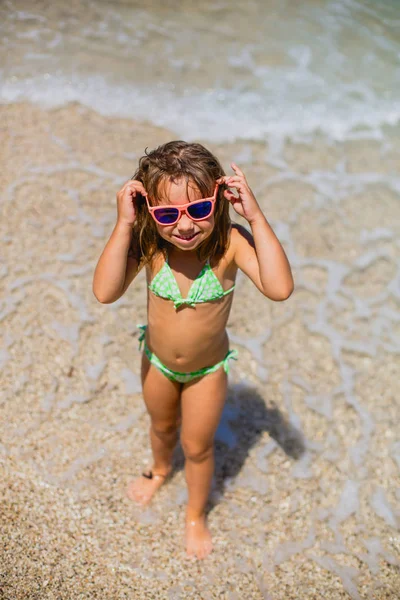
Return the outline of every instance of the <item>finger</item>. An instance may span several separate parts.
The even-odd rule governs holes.
[[[233,162],[231,163],[231,167],[235,172],[238,175],[245,177],[244,174],[238,166]]]
[[[227,179],[226,184],[228,185],[232,182],[236,182],[245,184],[246,186],[247,184],[247,182],[244,177],[240,176],[232,176],[228,178]]]
[[[136,196],[138,192],[139,193],[147,197],[147,193],[143,185],[139,182],[128,182],[126,186],[123,188],[124,192],[127,191],[133,196]]]
[[[224,192],[224,196],[228,201],[232,203],[240,200],[234,193],[229,190],[225,190]]]
[[[137,191],[144,195],[147,195],[147,191],[146,190],[141,182],[137,182],[134,187],[136,191]]]
[[[141,181],[133,179],[130,179],[125,183],[123,187],[127,187],[127,186],[131,187],[132,186],[136,188],[145,190],[143,183]]]
[[[237,190],[241,193],[243,193],[247,191],[247,185],[241,180],[239,181],[231,181],[226,185],[230,188],[236,189]]]

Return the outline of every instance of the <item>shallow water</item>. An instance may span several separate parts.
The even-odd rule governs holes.
[[[1,47],[8,57],[0,72],[2,82],[0,99],[4,101],[29,100],[52,106],[77,100],[103,113],[147,120],[166,127],[187,138],[230,140],[237,138],[260,139],[303,136],[320,131],[337,140],[366,135],[382,136],[382,126],[396,124],[400,116],[399,96],[400,82],[400,11],[397,2],[307,0],[300,3],[253,0],[249,2],[201,2],[201,10],[192,2],[108,2],[21,2],[9,0],[1,8]]]

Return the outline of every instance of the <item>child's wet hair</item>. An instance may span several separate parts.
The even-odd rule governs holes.
[[[149,202],[154,205],[166,201],[163,192],[166,181],[175,182],[185,178],[188,186],[192,184],[199,190],[201,197],[208,197],[213,194],[216,180],[225,174],[220,162],[212,153],[199,143],[188,143],[184,141],[171,141],[149,152],[145,149],[145,154],[140,158],[138,168],[132,178],[142,182],[148,194]],[[158,234],[157,227],[149,213],[145,202],[138,202],[137,207],[138,212],[136,221],[133,227],[132,253],[138,260],[149,262],[159,251],[165,254],[169,243]],[[215,225],[211,234],[197,249],[199,260],[218,261],[224,254],[228,245],[230,222],[228,201],[223,196],[224,185],[220,185],[218,191],[214,214]],[[135,252],[135,248],[139,248],[139,255]]]

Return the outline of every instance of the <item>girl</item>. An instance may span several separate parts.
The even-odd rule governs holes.
[[[212,550],[211,534],[207,526],[205,510],[214,471],[213,439],[224,407],[230,358],[235,358],[236,352],[230,351],[226,325],[231,307],[236,274],[239,267],[264,295],[275,301],[287,300],[293,290],[293,278],[285,252],[263,214],[240,168],[232,162],[233,175],[226,176],[218,160],[201,144],[172,141],[141,157],[136,173],[117,193],[117,222],[96,267],[93,284],[94,295],[101,303],[112,303],[122,296],[141,269],[145,267],[148,286],[148,326],[142,326],[140,340],[144,348],[141,373],[144,401],[151,419],[150,438],[154,461],[152,467],[128,486],[128,497],[141,504],[147,504],[171,472],[171,460],[181,424],[181,443],[185,457],[185,475],[188,487],[185,534],[187,556],[203,558]],[[230,224],[229,205],[250,224],[251,235],[244,227]]]

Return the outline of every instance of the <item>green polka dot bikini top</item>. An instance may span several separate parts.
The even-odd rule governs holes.
[[[221,284],[212,269],[208,260],[190,287],[187,298],[182,298],[177,282],[169,265],[167,260],[148,286],[152,293],[162,298],[173,301],[175,309],[185,304],[189,306],[193,306],[198,303],[203,303],[219,299],[233,291],[235,285],[226,291],[224,291]]]

